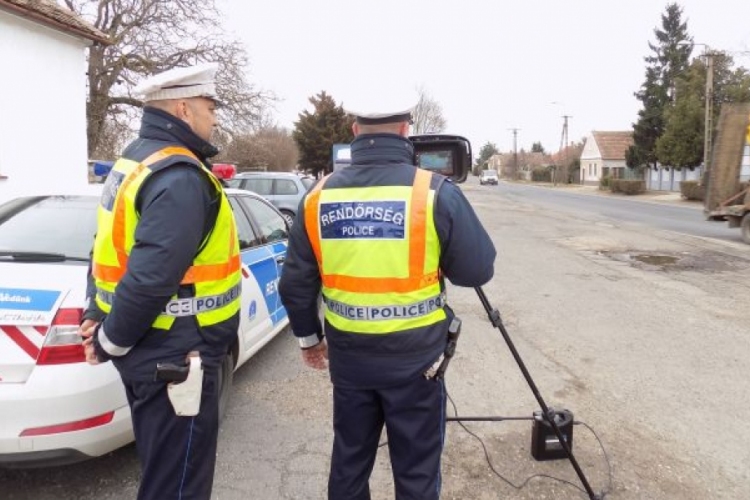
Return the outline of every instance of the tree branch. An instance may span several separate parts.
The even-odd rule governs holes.
[[[115,97],[110,97],[109,102],[111,106],[116,105],[124,105],[122,104],[138,107],[143,107],[144,103],[141,100],[127,96],[113,96]]]

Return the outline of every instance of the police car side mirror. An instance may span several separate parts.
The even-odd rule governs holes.
[[[415,165],[420,168],[444,175],[457,184],[465,181],[471,169],[472,155],[470,142],[463,136],[439,134],[412,135],[408,138],[413,143],[415,152]]]

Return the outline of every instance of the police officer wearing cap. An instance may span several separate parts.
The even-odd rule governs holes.
[[[445,350],[448,327],[455,315],[446,302],[445,277],[458,286],[474,287],[483,285],[493,277],[496,252],[491,240],[462,192],[443,177],[414,167],[414,148],[408,137],[412,108],[408,105],[380,112],[346,110],[356,118],[353,130],[356,137],[351,146],[351,165],[322,179],[304,198],[291,231],[286,259],[279,286],[280,294],[301,349],[303,361],[312,368],[325,369],[328,365],[333,386],[334,439],[327,497],[332,500],[369,500],[369,481],[382,431],[386,427],[397,500],[429,500],[439,498],[441,485],[440,460],[444,440],[446,395],[443,380],[428,379],[425,374]],[[325,328],[321,327],[317,305],[321,291],[325,305]]]
[[[218,179],[211,173],[208,159],[219,152],[209,141],[216,122],[215,63],[167,71],[147,79],[136,90],[145,103],[139,137],[124,150],[105,183],[98,213],[98,229],[93,250],[92,271],[95,293],[81,327],[87,358],[91,364],[112,360],[123,380],[130,409],[142,473],[138,496],[140,500],[163,499],[210,499],[216,456],[219,417],[220,369],[236,336],[239,324],[240,263],[238,241],[233,213]],[[158,362],[183,367],[190,352],[199,353],[195,371],[191,369],[189,381],[199,380],[188,401],[200,400],[189,414],[181,411],[186,400],[173,397],[169,383],[156,372]]]

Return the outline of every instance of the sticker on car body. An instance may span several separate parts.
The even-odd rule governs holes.
[[[63,296],[62,292],[58,290],[40,290],[13,288],[0,288],[0,324],[21,326],[30,325],[47,325],[51,323],[58,306]]]

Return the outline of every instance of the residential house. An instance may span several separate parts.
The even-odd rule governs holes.
[[[505,174],[503,169],[504,165],[504,155],[500,154],[494,154],[489,158],[487,162],[487,166],[482,169],[487,169],[496,170],[501,177],[508,177]]]
[[[633,143],[632,131],[593,131],[587,137],[581,154],[580,167],[581,184],[594,185],[599,184],[601,178],[608,175],[614,178],[628,178],[634,175],[632,170],[627,167],[625,157],[627,150]]]
[[[565,146],[554,154],[550,155],[550,159],[553,165],[557,167],[554,180],[561,183],[577,183],[581,181],[581,176],[578,170],[575,166],[575,160],[580,159],[581,154],[585,143],[585,139],[580,142],[574,142]]]
[[[104,34],[52,0],[0,0],[0,65],[3,69],[3,77],[0,81],[0,192],[0,203],[19,195],[84,191],[88,186],[86,120],[86,47],[94,43],[110,43]]]
[[[535,169],[548,167],[551,163],[550,156],[540,152],[528,152],[522,149],[515,154],[513,152],[494,154],[488,161],[488,168],[497,170],[501,177],[512,179],[515,173],[515,178],[519,180],[531,180],[531,172]],[[515,168],[515,162],[517,158],[518,166],[519,167]]]

